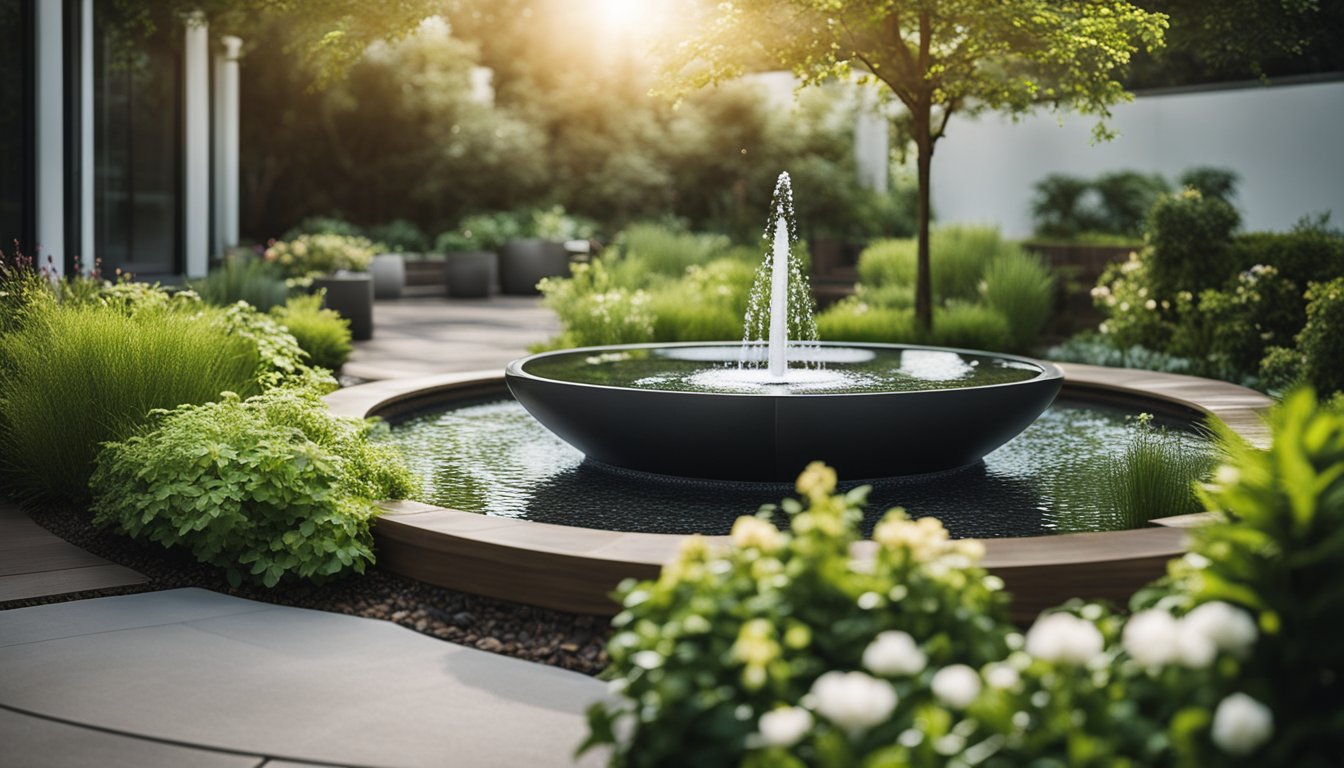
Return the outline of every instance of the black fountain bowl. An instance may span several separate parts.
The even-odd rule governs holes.
[[[810,461],[824,460],[848,481],[943,471],[971,465],[1027,428],[1053,401],[1062,386],[1062,373],[1055,365],[1022,357],[986,352],[901,345],[835,344],[840,347],[875,350],[932,350],[962,353],[1033,366],[1041,372],[1027,380],[989,385],[915,391],[839,394],[706,393],[620,387],[543,378],[526,371],[529,361],[553,355],[583,352],[592,356],[676,347],[711,347],[719,345],[621,345],[544,353],[512,361],[504,374],[512,394],[535,419],[593,460],[620,468],[656,474],[730,481],[791,482]]]

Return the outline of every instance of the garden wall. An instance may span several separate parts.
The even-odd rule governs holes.
[[[1341,149],[1340,126],[1344,124],[1344,75],[1325,80],[1280,81],[1266,88],[1257,84],[1203,91],[1151,92],[1114,108],[1111,124],[1121,135],[1111,142],[1090,144],[1094,119],[1070,114],[1061,120],[1047,112],[1017,121],[992,113],[977,119],[954,118],[934,157],[932,196],[935,214],[941,223],[997,223],[1010,238],[1031,235],[1030,203],[1034,183],[1051,172],[1090,177],[1106,171],[1131,170],[1161,173],[1169,179],[1194,165],[1216,166],[1234,170],[1242,177],[1235,201],[1247,231],[1289,229],[1301,216],[1330,210],[1335,226],[1344,223],[1344,153]]]

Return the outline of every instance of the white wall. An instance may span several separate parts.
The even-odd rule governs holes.
[[[1334,226],[1344,226],[1344,82],[1337,81],[1144,96],[1115,107],[1110,125],[1121,133],[1117,139],[1092,145],[1090,133],[1096,119],[1067,114],[1062,120],[1048,112],[1026,117],[1016,123],[1001,115],[985,115],[977,119],[955,118],[935,150],[932,187],[934,212],[940,223],[997,223],[1008,237],[1022,237],[1031,234],[1030,203],[1035,183],[1051,172],[1090,178],[1107,171],[1130,170],[1161,173],[1171,181],[1183,170],[1198,165],[1230,168],[1241,176],[1235,203],[1242,214],[1244,230],[1286,230],[1304,215],[1330,211]]]

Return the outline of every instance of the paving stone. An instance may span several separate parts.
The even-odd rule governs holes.
[[[184,766],[196,768],[256,768],[264,762],[263,757],[231,754],[190,748],[80,727],[0,709],[0,762],[8,768],[176,768]]]

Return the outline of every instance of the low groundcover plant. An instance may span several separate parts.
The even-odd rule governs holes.
[[[394,449],[369,441],[370,423],[330,415],[316,390],[285,386],[245,400],[227,392],[221,401],[155,412],[148,432],[105,445],[90,483],[94,496],[94,524],[114,526],[135,538],[188,549],[198,560],[225,568],[230,583],[236,586],[246,577],[270,588],[289,575],[320,582],[350,568],[360,574],[373,559],[370,525],[378,499],[406,498],[415,484]]]

